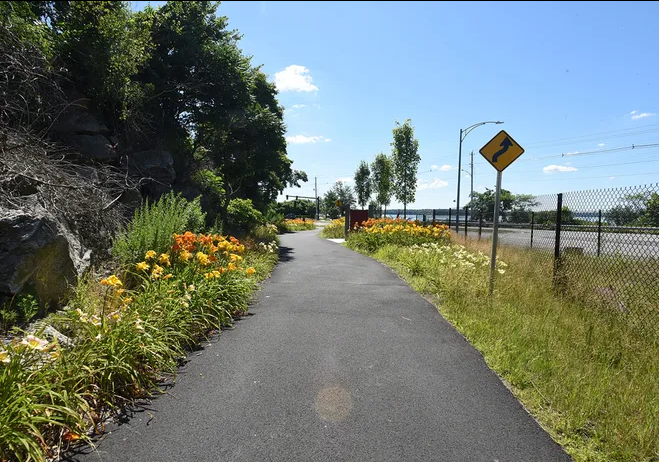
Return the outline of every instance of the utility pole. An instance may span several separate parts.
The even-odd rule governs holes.
[[[473,201],[474,183],[473,185],[474,179],[474,174],[473,170],[474,164],[473,159],[474,153],[472,149],[471,154],[471,160],[470,165],[471,175],[470,173],[471,179],[471,189],[470,202]]]
[[[314,190],[316,198],[316,220],[320,219],[319,218],[319,203],[318,199],[317,182],[317,177],[315,177],[315,186]],[[473,159],[473,151],[472,153],[472,161]],[[472,188],[473,190],[473,186],[472,184]]]

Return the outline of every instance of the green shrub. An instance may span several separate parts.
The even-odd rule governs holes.
[[[235,234],[239,234],[243,235],[247,234],[257,226],[265,223],[264,218],[260,211],[256,210],[253,205],[251,199],[232,199],[229,203],[227,210],[227,224],[231,232]]]
[[[169,192],[154,203],[147,201],[135,213],[132,221],[113,241],[112,255],[123,265],[142,259],[146,251],[153,250],[159,253],[165,252],[171,247],[174,233],[182,233],[187,230],[197,232],[203,229],[205,224],[205,214],[201,207],[199,197],[190,202],[179,195]]]
[[[3,304],[2,308],[0,310],[0,330],[5,332],[9,330],[9,328],[15,324],[25,324],[30,322],[39,311],[39,306],[34,296],[30,294],[18,294]]]
[[[250,235],[256,242],[263,242],[268,243],[273,241],[277,242],[279,241],[278,234],[279,230],[277,226],[273,224],[268,224],[256,226]]]

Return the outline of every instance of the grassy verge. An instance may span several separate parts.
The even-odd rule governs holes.
[[[151,249],[141,254],[139,259],[119,268],[116,273],[100,280],[90,276],[79,282],[67,307],[41,321],[41,327],[31,335],[19,333],[12,343],[0,347],[0,461],[35,461],[57,456],[71,444],[89,441],[92,433],[101,429],[104,420],[135,400],[146,397],[157,391],[162,381],[174,375],[189,350],[196,347],[199,342],[246,313],[251,296],[259,281],[268,276],[278,259],[276,243],[245,241],[215,235],[186,233],[174,237],[164,252],[159,253]],[[45,327],[57,329],[59,337],[49,338]]]
[[[532,251],[503,247],[499,251],[500,260],[506,263],[497,275],[495,296],[490,303],[487,297],[488,243],[469,242],[466,249],[458,245],[448,249],[435,243],[411,248],[388,244],[370,252],[358,244],[356,248],[389,265],[415,288],[435,302],[441,312],[484,356],[489,366],[508,382],[513,392],[552,436],[577,461],[659,461],[659,341],[655,336],[642,334],[621,321],[619,312],[598,304],[570,297],[556,297],[551,286],[552,261],[541,261]],[[353,247],[362,241],[351,236],[348,245]]]

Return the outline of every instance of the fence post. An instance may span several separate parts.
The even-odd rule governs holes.
[[[435,224],[436,216],[436,210],[434,209],[432,209],[432,221],[433,225]]]
[[[535,214],[536,213],[532,212],[531,217],[531,233],[530,248],[532,248],[533,244],[534,226],[534,218]]]
[[[479,218],[479,226],[478,235],[478,239],[480,242],[482,231],[482,229],[483,219],[482,212]]]
[[[349,236],[350,224],[350,205],[348,204],[344,207],[346,207],[345,214],[345,218],[344,237],[347,242]]]
[[[465,243],[466,243],[468,235],[468,224],[467,220],[468,214],[468,209],[469,208],[465,207],[465,224],[464,222],[465,228]]]
[[[559,192],[557,200],[556,219],[555,238],[554,261],[554,279],[553,277],[554,288],[556,289],[558,285],[558,279],[561,268],[560,241],[561,230],[562,212],[562,204],[563,194]]]
[[[602,212],[600,208],[598,215],[598,229],[597,250],[597,254],[598,258],[600,256],[601,248],[601,236],[602,216]]]
[[[451,213],[452,209],[450,207],[448,210],[448,226],[450,230],[451,227]]]

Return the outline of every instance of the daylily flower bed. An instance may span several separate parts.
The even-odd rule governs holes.
[[[246,314],[249,299],[259,276],[264,276],[277,260],[276,243],[248,246],[232,237],[186,232],[175,235],[172,248],[166,254],[148,250],[142,261],[98,281],[90,277],[80,281],[66,309],[48,317],[34,333],[17,337],[10,343],[0,347],[0,460],[40,460],[57,455],[70,442],[89,439],[89,429],[101,430],[104,419],[136,399],[148,397],[159,383],[176,372],[187,351],[214,330],[231,324],[235,316]],[[53,327],[67,342],[46,338],[45,325]]]

